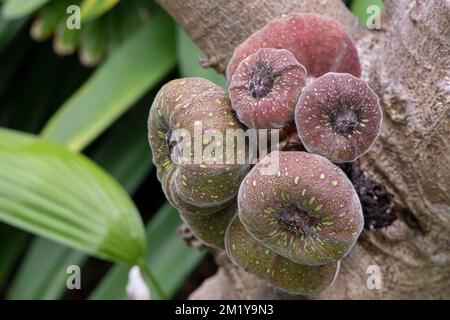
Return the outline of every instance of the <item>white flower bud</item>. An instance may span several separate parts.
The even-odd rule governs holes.
[[[126,287],[126,291],[127,295],[130,300],[150,300],[151,298],[150,291],[141,274],[140,270],[138,266],[134,266],[129,270],[128,282]]]

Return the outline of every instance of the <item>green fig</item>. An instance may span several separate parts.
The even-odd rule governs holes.
[[[233,262],[248,272],[269,284],[291,294],[298,295],[316,295],[330,286],[333,282],[339,270],[339,262],[318,266],[311,266],[294,263],[294,262],[277,254],[252,237],[246,230],[240,220],[236,217],[231,223],[226,233],[225,240],[225,245],[227,254]]]
[[[351,182],[342,170],[324,157],[304,152],[292,151],[281,152],[277,151],[271,153],[254,166],[241,184],[238,197],[238,206],[239,216],[247,231],[256,239],[275,252],[296,263],[316,266],[338,261],[348,253],[358,238],[363,228],[363,215],[359,198]],[[278,165],[278,171],[271,175],[264,174],[264,168],[274,163]]]

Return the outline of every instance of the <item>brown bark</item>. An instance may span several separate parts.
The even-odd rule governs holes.
[[[378,231],[365,231],[355,248],[343,261],[341,271],[334,285],[316,298],[450,298],[450,107],[450,4],[447,0],[425,1],[414,0],[388,1],[382,30],[369,32],[362,29],[339,0],[278,0],[245,1],[241,0],[157,0],[204,50],[208,57],[208,64],[223,72],[234,47],[270,20],[284,13],[296,11],[321,13],[336,18],[357,43],[363,68],[363,77],[378,94],[385,113],[382,134],[372,149],[361,161],[367,174],[383,182],[395,196],[395,209],[400,218],[392,225]],[[217,259],[221,267],[218,273],[206,282],[192,295],[193,299],[218,298],[294,298],[263,284],[258,280],[229,263],[223,254],[218,254]],[[380,266],[382,278],[382,290],[369,290],[366,285],[368,265]]]

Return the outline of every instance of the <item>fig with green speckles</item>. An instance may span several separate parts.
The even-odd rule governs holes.
[[[239,164],[233,159],[228,164],[224,161],[218,163],[211,161],[212,157],[207,157],[206,148],[217,143],[212,133],[220,134],[225,137],[227,129],[237,129],[242,127],[235,118],[227,96],[224,90],[211,82],[200,78],[185,78],[171,81],[162,87],[158,93],[151,107],[148,124],[149,132],[149,139],[153,156],[153,160],[157,168],[157,174],[167,198],[174,207],[181,211],[187,211],[192,214],[210,214],[224,209],[229,203],[234,200],[240,183],[248,171],[248,164]],[[222,147],[219,155],[211,153],[217,160],[226,159],[226,147]],[[180,149],[181,145],[190,151],[186,153],[177,153]]]
[[[236,48],[226,70],[227,78],[230,80],[243,60],[261,48],[270,48],[285,49],[293,53],[298,62],[305,66],[308,73],[308,77],[318,77],[328,72],[343,72],[350,73],[359,77],[361,70],[357,50],[353,43],[336,20],[322,15],[314,14],[293,13],[274,20],[261,29],[254,33]]]
[[[218,212],[207,215],[201,215],[180,211],[181,217],[194,235],[200,240],[207,245],[216,248],[224,249],[224,240],[225,232],[231,220],[237,213],[237,203],[234,202],[224,209]]]
[[[306,82],[306,69],[297,61],[292,53],[284,49],[262,48],[255,53],[242,60],[233,75],[230,82],[229,92],[232,108],[235,110],[239,120],[247,126],[253,128],[283,128],[290,122],[294,121],[294,111],[300,93]]]
[[[365,82],[349,74],[341,73],[328,73],[303,89],[295,111],[295,118],[298,134],[305,148],[310,152],[321,155],[336,163],[352,162],[369,150],[380,133],[383,117],[378,97]]]
[[[300,295],[316,295],[330,286],[338,273],[339,267],[339,262],[332,263],[318,266],[313,266],[298,264],[282,256],[277,254],[253,238],[245,229],[237,216],[231,223],[226,233],[225,240],[225,245],[227,254],[233,262],[248,272],[269,284],[291,294]]]
[[[247,230],[253,237],[277,253],[296,263],[315,266],[335,262],[343,258],[350,250],[358,238],[363,228],[363,216],[360,202],[357,194],[352,184],[341,169],[322,156],[303,152],[292,151],[280,152],[276,151],[270,154],[253,167],[241,184],[238,196],[238,211],[240,219]],[[274,175],[265,175],[263,169],[273,165],[278,165],[279,170]]]

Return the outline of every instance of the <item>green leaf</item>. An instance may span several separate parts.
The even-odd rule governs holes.
[[[217,72],[211,68],[206,69],[200,66],[199,59],[205,55],[202,51],[189,37],[179,26],[177,29],[177,51],[178,61],[180,72],[183,77],[200,77],[208,79],[220,86],[226,89],[227,85],[227,81],[225,77]]]
[[[10,19],[20,18],[28,15],[32,13],[41,7],[50,0],[7,0],[3,6],[2,14],[5,18]]]
[[[54,37],[53,42],[53,47],[55,52],[60,55],[69,55],[75,52],[76,49],[79,42],[80,35],[81,33],[81,29],[70,29],[66,27],[65,23],[60,23],[56,28]]]
[[[0,149],[2,148],[15,147],[20,147],[28,144],[32,144],[36,139],[34,135],[23,132],[20,132],[3,128],[0,127]]]
[[[68,275],[66,272],[68,266],[73,265],[82,266],[88,257],[78,251],[72,250],[45,239],[41,238],[36,238],[28,250],[24,260],[21,264],[11,285],[8,290],[7,295],[7,299],[56,299],[62,296],[66,288],[66,282]]]
[[[91,155],[92,159],[105,169],[132,195],[136,190],[153,166],[151,160],[151,154],[146,137],[146,117],[148,113],[148,108],[145,104],[128,113],[116,124],[100,142]],[[79,252],[42,238],[37,238],[33,242],[12,282],[7,294],[7,299],[60,299],[66,289],[66,268],[70,265],[76,265],[83,266],[87,260],[87,256]],[[21,136],[12,135],[9,143],[13,145],[17,143],[13,138],[25,138]],[[46,267],[42,268],[42,259],[46,260]],[[33,136],[28,136],[30,140]]]
[[[27,143],[29,136],[15,139],[22,142],[14,146],[8,146],[7,142],[0,144],[0,220],[12,225],[104,259],[131,264],[142,264],[145,248],[145,236],[141,220],[133,203],[117,182],[83,155],[73,153],[58,145],[37,139]],[[15,134],[10,130],[0,128],[0,140],[4,141]]]
[[[114,50],[119,46],[122,41],[121,34],[121,20],[122,16],[119,10],[113,10],[105,15],[102,19],[104,22],[104,33],[106,33],[105,38],[107,38],[107,51],[110,52]],[[129,9],[126,7],[125,11]]]
[[[39,12],[37,18],[33,22],[31,29],[31,35],[35,41],[42,41],[48,39],[52,34],[59,22],[65,18],[66,12],[66,8],[70,5],[72,0],[59,0],[57,1],[52,1],[41,10]]]
[[[119,0],[84,0],[81,4],[81,18],[83,22],[93,20],[100,16],[109,10],[119,2]]]
[[[71,150],[81,150],[93,140],[148,90],[158,83],[175,65],[174,44],[171,40],[174,32],[173,24],[168,16],[162,14],[151,18],[149,23],[145,24],[115,51],[111,56],[94,74],[58,111],[49,121],[45,127],[42,134],[45,138],[64,144]]]
[[[106,50],[106,43],[107,39],[105,35],[104,27],[103,22],[99,20],[96,20],[86,24],[87,25],[83,27],[83,31],[81,35],[80,52],[80,60],[84,65],[89,66],[94,66],[99,63],[105,54]]]
[[[137,0],[128,0],[126,3],[120,2],[116,11],[120,16],[118,20],[118,24],[117,27],[121,29],[119,33],[121,40],[128,38],[131,33],[135,31],[142,22],[148,20],[149,13],[148,8],[142,8],[142,1]],[[141,15],[143,11],[146,14]]]
[[[173,296],[203,258],[207,252],[199,251],[187,246],[181,238],[176,234],[176,230],[181,222],[177,211],[167,203],[157,212],[147,227],[148,251],[147,265],[149,266],[168,298]],[[126,299],[125,288],[127,281],[129,268],[122,265],[117,265],[106,275],[102,281],[91,294],[90,299],[100,300],[107,299]],[[155,290],[151,290],[152,295],[152,299],[160,299]]]
[[[60,95],[65,96],[73,85],[68,86],[68,82],[76,82],[80,72],[72,67],[68,69],[66,64],[60,62],[55,64],[54,55],[46,47],[28,56],[29,64],[35,66],[20,74],[20,79],[21,89],[14,88],[14,85],[10,84],[13,88],[7,91],[7,97],[15,97],[10,102],[13,106],[13,112],[10,112],[10,117],[3,118],[5,126],[27,131],[34,131],[41,126],[46,114],[51,110],[57,100],[61,100]],[[4,246],[7,250],[0,250],[0,288],[5,276],[13,276],[12,269],[29,242],[31,235],[18,229],[0,223],[0,247]],[[7,136],[2,142],[7,142],[11,147],[19,143],[34,140],[35,136],[14,133]],[[38,275],[42,267],[42,260],[38,259],[38,266],[33,273],[35,277],[33,281],[38,282]],[[53,81],[41,81],[43,72],[51,73]],[[19,47],[14,46],[14,52],[12,56],[15,59],[23,54],[19,54]],[[20,276],[27,276],[20,272],[14,272],[14,280]],[[58,95],[55,96],[54,83],[58,84]],[[5,105],[1,105],[1,113],[7,112]],[[7,60],[10,67],[13,63],[11,58]],[[68,78],[63,76],[70,73],[72,77]],[[25,255],[20,265],[27,260]],[[28,289],[24,294],[32,294]],[[11,45],[4,53],[11,50]],[[65,67],[62,73],[61,67]],[[0,72],[5,77],[5,73]],[[28,40],[26,43],[31,44]]]

